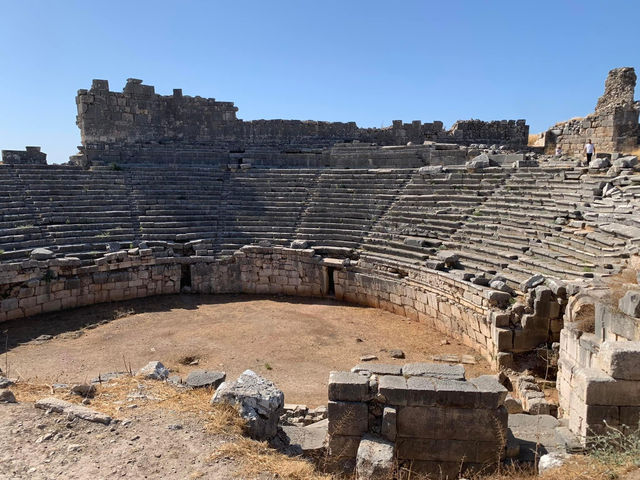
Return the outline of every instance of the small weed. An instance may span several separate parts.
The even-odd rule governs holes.
[[[588,266],[584,266],[583,268],[583,272],[588,273],[589,273],[593,272],[593,268]]]
[[[111,164],[110,167],[112,171],[121,171],[122,169],[122,167],[116,163],[115,162]]]
[[[5,250],[1,249],[0,250],[0,255],[4,254],[5,252]]]
[[[271,365],[269,363],[265,363],[264,366],[266,370],[271,370],[273,369]]]

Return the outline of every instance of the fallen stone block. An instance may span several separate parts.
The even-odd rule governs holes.
[[[620,299],[618,304],[620,311],[626,314],[635,318],[640,318],[640,291],[627,291],[625,295]]]
[[[0,389],[0,403],[16,403],[16,399],[14,393],[7,389]]]
[[[361,480],[385,480],[392,477],[394,466],[394,444],[383,439],[369,435],[365,435],[361,440],[357,451],[356,460],[356,479]]]
[[[428,363],[410,363],[403,366],[402,370],[402,374],[406,377],[421,376],[453,380],[465,380],[465,371],[463,365],[447,365]]]
[[[273,383],[250,370],[245,370],[235,382],[225,382],[220,385],[211,399],[211,403],[225,403],[238,407],[241,416],[247,421],[248,432],[251,438],[258,440],[267,440],[273,438],[277,433],[278,422],[283,409],[284,401],[284,394]]]
[[[34,260],[46,260],[50,259],[54,257],[54,253],[50,250],[46,248],[37,248],[33,250],[32,250],[30,254],[30,258]]]
[[[226,380],[226,373],[224,372],[209,371],[203,370],[196,370],[189,373],[184,383],[193,388],[217,388]]]
[[[163,380],[167,379],[169,375],[169,371],[161,362],[157,361],[152,361],[138,371],[137,375],[148,379]]]
[[[96,411],[83,406],[78,405],[53,397],[46,397],[35,402],[34,406],[40,409],[53,411],[53,412],[65,414],[69,416],[92,422],[108,425],[111,421],[111,417],[102,413]]]

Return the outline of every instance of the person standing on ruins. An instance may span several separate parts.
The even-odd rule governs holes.
[[[587,144],[585,144],[584,150],[586,154],[586,158],[587,160],[586,165],[588,166],[590,163],[592,157],[595,152],[595,147],[592,142],[591,139],[588,139]]]

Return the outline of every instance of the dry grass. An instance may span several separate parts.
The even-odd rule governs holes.
[[[96,385],[96,394],[91,400],[90,408],[94,409],[115,418],[123,417],[126,412],[122,405],[129,403],[134,403],[141,409],[163,409],[194,414],[204,418],[210,416],[212,412],[209,402],[212,395],[212,389],[198,389],[179,391],[165,382],[146,380],[126,375],[101,384]],[[19,382],[12,388],[19,402],[33,402],[46,396],[53,396],[74,403],[82,403],[83,397],[70,394],[67,389],[54,390],[50,385],[41,385]]]
[[[635,256],[630,259],[628,266],[618,274],[607,278],[607,286],[609,287],[608,300],[613,307],[617,308],[619,300],[622,298],[629,289],[629,284],[637,286],[637,275],[640,270],[640,257]]]
[[[528,146],[534,146],[537,141],[541,138],[542,138],[542,134],[541,133],[538,133],[534,134],[529,134],[528,137]]]
[[[640,158],[640,147],[637,148],[631,152],[631,155],[639,156]]]
[[[270,448],[267,443],[255,441],[244,437],[236,437],[232,442],[226,443],[217,448],[209,459],[214,460],[228,458],[238,461],[240,466],[235,475],[239,478],[253,477],[259,474],[271,474],[282,480],[330,480],[335,477],[317,472],[313,464],[300,458],[287,457]]]

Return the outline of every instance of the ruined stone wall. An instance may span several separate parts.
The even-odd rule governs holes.
[[[72,258],[55,259],[43,261],[31,260],[18,263],[0,264],[0,322],[44,313],[100,303],[138,298],[160,294],[172,294],[180,292],[181,265],[173,258],[155,258],[150,249],[115,252],[98,259],[91,265],[83,265],[80,260]]]
[[[261,294],[281,294],[297,296],[312,296],[319,297],[325,295],[328,284],[327,272],[322,265],[322,258],[316,255],[313,249],[295,249],[280,247],[244,246],[230,258],[218,260],[211,257],[191,257],[191,290],[198,293],[238,293]]]
[[[442,122],[423,123],[419,121],[407,123],[397,120],[388,128],[359,128],[355,123],[288,120],[265,120],[243,121],[236,118],[237,107],[231,102],[221,102],[207,98],[183,96],[178,88],[171,96],[157,95],[153,86],[143,85],[139,79],[128,79],[123,92],[110,92],[107,80],[94,80],[90,90],[79,90],[76,99],[78,112],[77,123],[81,131],[81,158],[74,157],[76,163],[91,161],[114,162],[150,162],[169,163],[180,159],[188,163],[193,156],[210,163],[229,163],[234,153],[252,149],[264,152],[281,153],[294,149],[327,148],[337,143],[356,141],[386,145],[421,144],[426,141],[451,142],[466,144],[474,142],[515,146],[526,146],[528,129],[523,120],[491,122],[471,121],[459,122],[452,131],[444,131]]]
[[[637,367],[640,363],[640,320],[618,309],[596,300],[594,333],[585,330],[585,322],[572,322],[569,308],[564,328],[561,332],[559,362],[557,380],[560,414],[569,420],[569,428],[586,443],[591,436],[605,433],[608,426],[624,431],[638,427],[640,420],[640,373]],[[574,302],[585,300],[576,298]]]
[[[351,372],[331,372],[328,385],[329,395],[328,413],[329,457],[331,461],[355,458],[363,439],[387,448],[389,465],[396,459],[401,466],[411,467],[412,471],[437,475],[446,478],[455,478],[460,471],[483,470],[485,473],[495,467],[505,454],[507,423],[507,412],[503,404],[507,391],[493,376],[483,376],[466,381],[462,365],[440,365],[424,363],[414,363],[404,365],[364,364],[356,366]]]
[[[9,165],[46,165],[46,159],[47,155],[41,151],[41,147],[35,146],[27,146],[24,151],[18,150],[2,150],[2,163]]]
[[[557,124],[545,133],[545,153],[553,154],[557,145],[562,147],[563,153],[574,154],[582,154],[585,145],[590,138],[596,147],[596,152],[612,153],[616,152],[629,153],[637,148],[640,134],[640,127],[638,122],[640,107],[633,99],[636,82],[636,75],[633,68],[627,67],[610,70],[605,85],[605,92],[599,99],[596,106],[595,112],[583,118],[578,118]]]
[[[468,145],[471,144],[505,145],[514,148],[518,148],[527,145],[529,132],[529,127],[524,119],[518,120],[506,120],[486,122],[479,120],[461,120],[456,122],[451,129],[449,133],[454,141]]]

